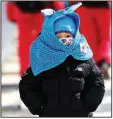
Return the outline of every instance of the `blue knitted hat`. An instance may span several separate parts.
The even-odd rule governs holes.
[[[75,37],[76,30],[76,26],[75,22],[72,17],[68,16],[64,16],[66,17],[63,17],[55,21],[54,26],[55,34],[59,32],[68,32],[74,35]]]
[[[53,68],[59,65],[65,61],[67,57],[71,55],[74,59],[81,60],[83,61],[92,58],[93,54],[85,38],[79,31],[80,22],[79,15],[73,11],[79,7],[82,4],[80,3],[77,4],[73,5],[68,8],[66,8],[63,10],[53,11],[55,10],[50,9],[46,9],[41,11],[44,15],[45,17],[41,33],[37,38],[32,44],[30,50],[30,63],[32,71],[35,76],[43,72]],[[56,26],[61,23],[63,23],[61,28],[67,28],[66,24],[70,25],[71,28],[68,27],[68,30],[76,34],[75,35],[72,44],[68,45],[70,46],[65,45],[59,41],[57,35],[56,37],[55,32],[60,28]],[[74,22],[75,20],[76,26],[73,30]],[[64,27],[62,26],[63,24],[64,26]],[[65,20],[65,25],[64,23]],[[55,23],[56,21],[56,25]],[[68,19],[65,19],[66,18]],[[60,21],[62,22],[59,22]],[[62,29],[61,30],[62,32]]]

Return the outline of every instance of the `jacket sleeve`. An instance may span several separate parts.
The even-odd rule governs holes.
[[[20,97],[21,99],[28,108],[31,113],[35,115],[39,115],[41,112],[42,106],[43,108],[44,101],[44,97],[42,95],[41,90],[40,81],[39,79],[35,79],[35,77],[32,72],[31,69],[32,68],[28,68],[24,73],[21,80],[20,79],[19,87]]]
[[[103,75],[100,70],[96,65],[93,59],[90,60],[92,69],[89,75],[85,80],[85,85],[82,93],[81,94],[81,99],[83,103],[84,108],[89,112],[91,112],[95,111],[101,102],[103,98],[105,92],[104,81]]]

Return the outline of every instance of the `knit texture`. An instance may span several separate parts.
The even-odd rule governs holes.
[[[32,43],[30,51],[30,60],[31,66],[33,73],[35,76],[44,71],[48,70],[57,66],[64,62],[66,58],[70,55],[72,55],[75,59],[80,60],[87,60],[91,58],[92,58],[93,54],[85,38],[82,34],[79,33],[79,29],[80,23],[79,17],[75,12],[64,10],[60,10],[55,12],[54,13],[54,14],[50,16],[45,16],[44,22],[43,25],[41,34],[38,36],[36,40]],[[59,19],[66,18],[64,17],[68,16],[72,17],[75,21],[77,30],[76,31],[74,39],[71,45],[67,46],[60,42],[58,38],[56,37],[54,29],[54,23]]]
[[[76,24],[72,17],[66,16],[62,18],[55,21],[54,26],[55,34],[59,32],[68,32],[72,34],[73,34],[73,37],[75,35],[76,31]]]

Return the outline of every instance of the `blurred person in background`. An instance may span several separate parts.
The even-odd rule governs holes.
[[[105,79],[109,79],[110,78],[108,72],[109,67],[110,69],[111,63],[111,29],[111,11],[110,6],[111,2],[105,1],[82,1],[83,4],[81,8],[76,11],[79,15],[80,17],[80,22],[81,26],[80,29],[81,33],[85,36],[94,54],[94,59],[95,59],[97,64],[102,71],[104,75]],[[65,4],[67,6],[71,5],[76,3],[78,1],[66,1]]]
[[[19,38],[18,45],[18,52],[20,68],[20,76],[29,66],[29,50],[31,43],[35,40],[37,36],[40,32],[42,27],[43,20],[44,18],[42,14],[40,13],[41,9],[48,8],[52,8],[56,10],[64,8],[64,4],[63,2],[41,1],[16,1],[14,2],[7,2],[6,6],[7,18],[9,21],[14,22],[16,23],[18,32],[18,40]]]

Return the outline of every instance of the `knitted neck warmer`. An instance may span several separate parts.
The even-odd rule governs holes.
[[[85,38],[82,34],[79,33],[79,28],[80,24],[79,21],[79,16],[69,8],[70,9],[66,9],[57,11],[50,11],[50,13],[48,16],[48,12],[45,11],[44,15],[45,17],[43,25],[41,34],[40,34],[36,40],[32,43],[30,51],[30,62],[32,71],[35,76],[42,72],[53,68],[59,65],[64,62],[66,58],[70,55],[74,56],[72,57],[78,60],[87,60],[91,58],[92,58],[93,54]],[[72,17],[75,21],[77,28],[74,39],[71,45],[67,46],[60,42],[56,35],[55,36],[54,25],[55,21],[64,17],[65,17],[68,16]],[[72,7],[73,9],[73,6]]]

